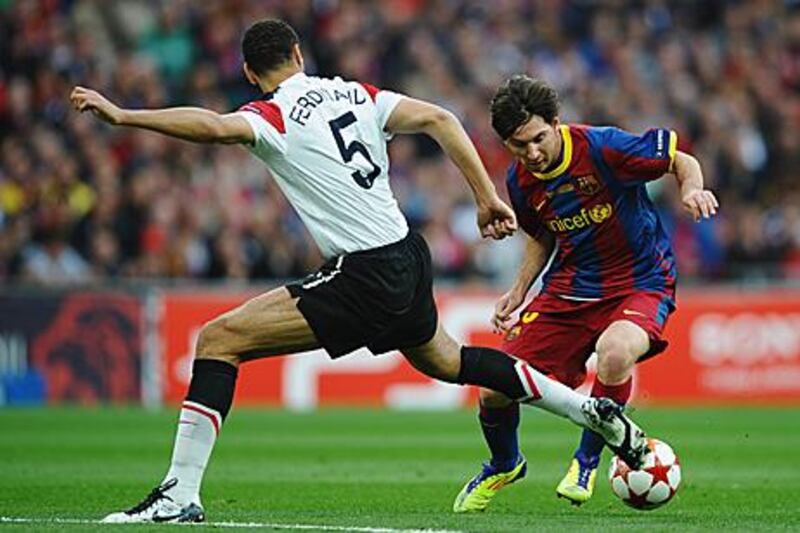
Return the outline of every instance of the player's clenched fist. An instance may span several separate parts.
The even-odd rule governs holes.
[[[490,237],[494,239],[502,239],[513,234],[517,227],[516,217],[512,209],[497,197],[487,203],[478,205],[477,212],[478,224],[480,231],[482,237]]]
[[[514,322],[512,315],[520,306],[523,302],[525,296],[517,291],[513,289],[502,295],[495,305],[495,310],[492,322],[495,333],[507,333]]]
[[[682,199],[683,206],[693,217],[696,222],[702,218],[707,220],[716,214],[719,204],[714,194],[709,190],[701,190],[697,189],[685,194]]]
[[[122,114],[122,110],[96,91],[87,88],[76,86],[70,95],[70,99],[75,109],[81,112],[91,111],[101,119],[111,124],[115,125],[121,123]]]

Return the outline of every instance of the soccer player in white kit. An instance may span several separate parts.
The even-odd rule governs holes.
[[[159,110],[128,110],[119,108],[96,91],[76,86],[70,97],[76,109],[91,112],[109,124],[140,127],[194,142],[242,144],[266,164],[316,241],[328,262],[305,280],[261,294],[204,325],[198,339],[189,389],[181,410],[171,463],[163,482],[141,502],[126,511],[109,514],[105,522],[200,522],[205,517],[200,498],[200,483],[215,441],[230,408],[239,365],[248,360],[325,348],[333,359],[365,346],[376,354],[398,349],[415,368],[439,380],[494,389],[513,399],[545,409],[602,434],[612,448],[636,468],[647,451],[643,432],[610,400],[588,398],[542,375],[533,368],[497,350],[459,345],[439,325],[433,298],[430,254],[422,236],[410,231],[389,186],[388,140],[396,133],[425,133],[433,137],[461,171],[474,194],[482,236],[502,239],[517,228],[514,212],[500,199],[460,121],[440,107],[363,83],[306,76],[297,33],[282,20],[263,20],[249,27],[242,41],[246,80],[262,89],[263,96],[226,115],[199,108],[175,108]]]

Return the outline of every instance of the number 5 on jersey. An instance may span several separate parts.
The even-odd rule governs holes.
[[[375,180],[379,175],[381,171],[380,167],[374,163],[365,145],[357,140],[352,141],[346,145],[341,131],[356,122],[357,119],[353,112],[348,112],[333,120],[329,121],[330,127],[343,160],[346,163],[351,162],[354,156],[359,153],[363,156],[372,167],[372,170],[366,175],[356,169],[351,175],[357,184],[363,188],[370,189],[373,185]]]

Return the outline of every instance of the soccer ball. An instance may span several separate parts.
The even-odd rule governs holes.
[[[678,458],[670,446],[660,440],[649,438],[647,447],[651,450],[646,456],[644,464],[640,470],[632,470],[621,460],[615,456],[610,463],[609,478],[613,492],[626,504],[634,508],[642,510],[651,510],[661,506],[670,501],[677,491],[681,480],[681,469]]]

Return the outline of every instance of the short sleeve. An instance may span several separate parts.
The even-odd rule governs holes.
[[[404,97],[403,95],[395,92],[384,90],[382,90],[377,94],[375,102],[378,121],[381,129],[384,129],[391,114],[399,103]]]
[[[285,145],[285,125],[280,108],[275,104],[271,102],[261,101],[254,101],[240,107],[234,114],[243,118],[248,122],[254,134],[255,140],[254,148],[267,148],[282,151]]]
[[[532,208],[528,203],[524,192],[520,186],[516,174],[517,170],[516,163],[509,168],[506,184],[508,189],[509,197],[519,225],[525,232],[535,239],[541,237],[542,233],[545,229],[538,214]]]
[[[651,129],[640,135],[635,135],[617,128],[601,128],[601,151],[603,160],[609,167],[616,178],[620,181],[633,183],[650,181],[658,178],[667,173],[672,172],[677,148],[677,134],[673,131],[663,128]]]
[[[385,130],[386,124],[395,108],[404,97],[402,94],[387,90],[378,88],[368,83],[360,83],[372,100],[375,106],[377,122],[386,140],[390,140],[394,136]]]

